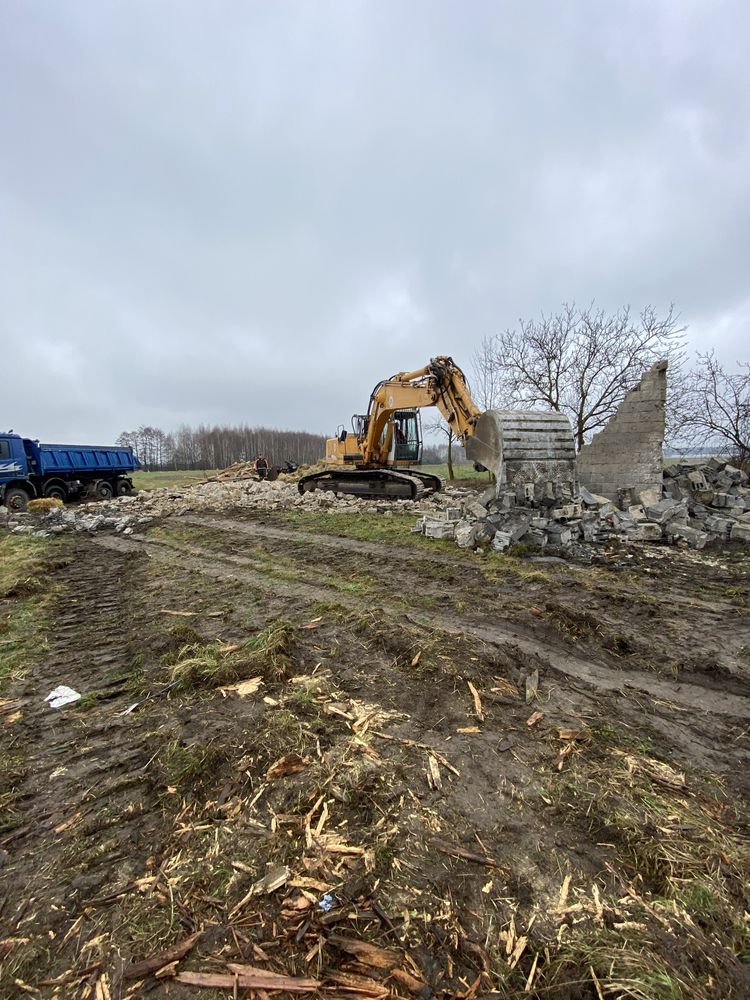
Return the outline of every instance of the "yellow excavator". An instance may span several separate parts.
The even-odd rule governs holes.
[[[348,432],[341,426],[336,436],[327,440],[325,459],[328,469],[305,476],[299,481],[300,493],[322,489],[366,497],[415,499],[441,489],[442,483],[440,477],[412,467],[421,463],[422,447],[420,408],[437,407],[458,439],[464,444],[475,432],[481,413],[472,400],[464,374],[449,356],[438,356],[422,369],[399,373],[379,383],[372,392],[367,413],[352,417],[352,432]]]
[[[324,470],[306,475],[299,480],[299,493],[320,489],[369,498],[418,499],[443,488],[440,477],[413,467],[422,461],[421,408],[436,406],[476,467],[493,472],[498,486],[575,477],[575,452],[569,420],[563,413],[519,410],[479,410],[471,396],[465,375],[449,356],[437,356],[422,369],[397,374],[377,384],[371,395],[367,413],[353,416],[351,433],[340,426],[336,436],[327,440]]]

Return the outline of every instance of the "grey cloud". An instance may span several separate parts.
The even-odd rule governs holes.
[[[746,58],[750,16],[742,2],[459,4],[445,2],[215,3],[22,3],[0,0],[0,330],[5,368],[24,377],[5,379],[0,421],[41,437],[107,439],[140,422],[242,421],[329,431],[363,405],[377,379],[445,351],[467,366],[481,337],[570,298],[608,306],[676,303],[696,345],[714,344],[727,361],[747,355],[750,257],[750,67]]]

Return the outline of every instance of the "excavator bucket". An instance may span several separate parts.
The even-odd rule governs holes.
[[[547,412],[527,410],[488,410],[480,415],[474,435],[467,440],[466,452],[469,459],[483,466],[495,475],[498,493],[522,484],[533,483],[537,492],[546,483],[563,483],[573,491],[575,484],[575,448],[570,422],[565,414],[554,411]]]

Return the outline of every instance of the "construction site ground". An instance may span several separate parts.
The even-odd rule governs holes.
[[[524,552],[481,555],[411,534],[414,517],[289,512],[170,516],[138,536],[0,537],[0,963],[0,996],[85,998],[264,996],[380,997],[719,998],[748,997],[750,657],[747,550],[682,552],[660,546],[610,550],[592,567]],[[51,709],[44,698],[60,684],[83,696],[64,708]]]

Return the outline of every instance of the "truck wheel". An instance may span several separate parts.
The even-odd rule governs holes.
[[[11,487],[5,491],[4,504],[12,513],[20,513],[25,511],[30,498],[27,492],[21,488],[17,487]]]
[[[101,480],[97,486],[97,495],[102,499],[108,499],[112,498],[114,492],[111,482]]]
[[[65,502],[67,498],[67,491],[61,484],[51,484],[45,488],[44,495],[46,498],[57,499],[63,502]]]
[[[132,491],[132,488],[129,483],[125,480],[118,480],[116,484],[116,495],[119,496],[131,495]]]

